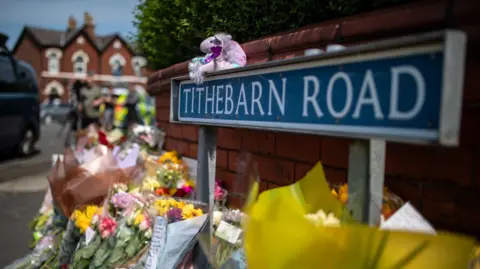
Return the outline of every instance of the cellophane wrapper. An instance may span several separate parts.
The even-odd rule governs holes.
[[[128,183],[131,179],[133,174],[139,171],[139,167],[134,166],[123,169],[118,167],[118,163],[110,151],[106,154],[101,156],[90,162],[78,166],[72,167],[62,161],[58,161],[55,165],[53,172],[48,178],[52,192],[52,195],[55,203],[61,210],[65,216],[71,216],[74,209],[83,206],[92,204],[101,205],[108,193],[108,190],[116,183]]]
[[[179,199],[175,198],[178,201],[184,201],[193,204],[195,208],[201,208],[204,214],[200,216],[167,224],[166,229],[166,235],[162,249],[160,249],[156,262],[156,269],[162,269],[192,268],[191,267],[193,263],[192,256],[193,258],[192,252],[197,242],[197,236],[205,226],[209,217],[209,210],[207,204],[201,202],[183,199]],[[147,257],[149,253],[147,251],[137,264],[130,268],[144,268]],[[158,217],[163,218],[168,222],[168,217],[164,216],[160,216]],[[174,198],[165,198],[168,199],[174,199]]]
[[[244,225],[245,250],[247,255],[247,260],[249,269],[314,268],[346,268],[352,269],[371,268],[434,268],[440,269],[461,268],[467,268],[472,256],[474,240],[464,236],[445,233],[434,235],[415,232],[405,232],[380,230],[375,227],[342,221],[339,227],[316,226],[305,215],[321,211],[333,214],[339,218],[346,213],[345,207],[339,200],[332,196],[320,162],[302,179],[293,184],[265,191],[261,194],[246,207],[248,215]]]

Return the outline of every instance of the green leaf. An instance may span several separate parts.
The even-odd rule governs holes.
[[[125,249],[125,251],[127,255],[128,258],[134,257],[140,249],[141,245],[141,242],[140,237],[137,233],[136,235],[132,237],[129,243]]]

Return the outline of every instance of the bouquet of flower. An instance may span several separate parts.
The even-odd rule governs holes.
[[[50,189],[48,189],[46,193],[40,209],[38,213],[35,217],[30,224],[30,228],[33,233],[33,240],[31,246],[33,249],[37,242],[43,237],[45,233],[48,229],[53,223],[54,213],[53,202]]]
[[[87,205],[73,211],[68,223],[66,230],[63,234],[60,246],[60,250],[58,260],[60,265],[66,265],[70,264],[72,258],[77,248],[77,246],[82,237],[96,220],[101,212],[101,207],[94,205]]]
[[[404,203],[402,199],[393,193],[386,187],[384,187],[383,194],[383,201],[381,210],[382,216],[385,220],[395,213],[399,208],[401,208]],[[346,182],[345,184],[339,185],[331,184],[331,193],[341,201],[345,206],[348,201],[348,185]]]
[[[217,179],[215,182],[214,195],[214,208],[220,208],[224,207],[227,201],[228,192],[224,187],[221,181]]]
[[[106,211],[100,218],[96,232],[98,243],[96,250],[91,260],[89,268],[108,268],[121,265],[133,258],[147,246],[152,234],[152,218],[147,209],[147,202],[136,189],[130,189],[124,184],[116,184],[113,189],[111,195],[105,205]],[[85,251],[90,253],[88,247]]]
[[[156,221],[154,230],[159,231],[163,231],[164,234],[156,237],[155,242],[152,241],[147,258],[145,263],[159,269],[173,269],[182,264],[187,263],[186,259],[190,256],[191,252],[196,241],[195,238],[204,226],[208,218],[206,213],[207,205],[202,203],[184,200],[179,200],[171,198],[160,198],[153,204],[158,216]]]
[[[213,239],[212,243],[213,249],[213,257],[209,259],[215,268],[221,268],[232,256],[235,252],[242,248],[242,223],[244,216],[243,212],[237,209],[230,209],[226,208],[221,211],[218,210],[213,212]]]
[[[245,220],[244,246],[247,257],[248,267],[253,269],[262,268],[338,268],[360,269],[385,268],[468,268],[472,255],[474,240],[467,237],[444,233],[435,235],[413,232],[388,231],[347,221],[342,215],[349,215],[340,201],[330,194],[330,190],[324,174],[322,165],[318,164],[302,179],[291,185],[261,192],[257,199],[250,199],[245,208],[248,216]],[[252,189],[252,196],[257,197],[258,185]]]
[[[154,170],[149,172],[147,167],[147,175],[142,186],[145,190],[152,191],[157,195],[162,196],[170,196],[185,197],[192,193],[194,189],[194,183],[189,178],[188,168],[175,151],[165,153],[159,158],[158,163]]]
[[[75,268],[88,268],[91,260],[96,251],[99,247],[101,242],[101,238],[95,235],[98,233],[98,225],[102,217],[102,222],[104,222],[102,215],[102,208],[93,205],[91,206],[87,206],[85,210],[81,211],[77,209],[73,214],[73,218],[75,222],[75,226],[80,230],[81,236],[80,240],[77,245],[71,261],[71,265]]]

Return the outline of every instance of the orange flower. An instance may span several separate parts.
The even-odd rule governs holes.
[[[160,196],[165,195],[169,195],[169,189],[167,188],[157,188],[155,191],[156,195]]]

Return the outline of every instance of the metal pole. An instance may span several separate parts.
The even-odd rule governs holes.
[[[385,164],[386,148],[386,144],[385,140],[370,140],[370,183],[370,191],[371,195],[370,199],[369,222],[367,222],[371,225],[377,225],[380,223],[381,213],[383,202],[383,190],[384,184]]]
[[[198,164],[197,168],[196,199],[200,201],[208,204],[208,209],[211,216],[213,210],[214,200],[214,190],[216,166],[216,151],[217,127],[200,126],[198,137],[198,149],[197,160]],[[213,227],[212,226],[211,218],[209,218],[206,223],[205,227],[201,233],[206,240],[206,245],[209,251],[208,255],[212,255],[211,248],[211,240]],[[205,255],[197,253],[195,261],[197,268],[206,268],[207,261]]]
[[[355,140],[350,144],[349,155],[348,178],[348,192],[349,197],[348,206],[355,218],[363,223],[367,223],[371,225],[379,225],[382,204],[383,200],[384,167],[385,161],[385,141],[381,140]]]

